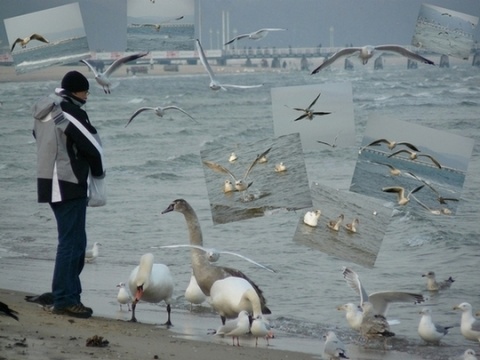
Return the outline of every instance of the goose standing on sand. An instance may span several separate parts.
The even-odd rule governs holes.
[[[19,43],[23,49],[24,48],[25,48],[30,41],[33,40],[37,40],[45,43],[49,43],[50,42],[41,35],[34,33],[28,37],[22,38],[17,38],[13,44],[10,51],[13,52],[13,50],[17,43]]]
[[[337,218],[336,220],[332,220],[327,223],[327,227],[332,230],[337,231],[340,229],[341,222],[344,220],[344,215],[342,214],[340,214]]]
[[[401,55],[416,61],[431,65],[434,65],[434,62],[419,55],[401,46],[397,45],[383,45],[375,46],[367,45],[362,47],[351,47],[342,49],[337,52],[327,59],[319,66],[313,70],[311,74],[315,74],[330,65],[338,59],[345,56],[351,56],[358,52],[358,56],[361,60],[363,65],[367,64],[368,60],[373,57],[376,51],[384,51],[393,52]]]
[[[194,274],[198,284],[204,294],[211,297],[212,306],[220,315],[224,325],[226,317],[233,317],[231,313],[232,310],[236,311],[235,317],[242,309],[238,310],[238,307],[244,307],[245,310],[255,313],[254,306],[259,313],[268,314],[272,313],[266,305],[266,301],[260,288],[242,272],[236,269],[212,265],[205,256],[203,250],[191,247],[191,263]],[[190,240],[190,245],[199,246],[203,246],[203,239],[200,225],[196,213],[187,201],[183,199],[176,199],[161,213],[164,214],[174,211],[179,212],[184,215],[188,228]],[[254,289],[255,297],[252,293],[249,289]],[[242,296],[235,295],[242,291]]]
[[[198,285],[198,284],[195,277],[192,272],[191,276],[190,281],[186,289],[184,294],[185,298],[190,304],[190,311],[192,311],[193,305],[194,304],[199,305],[203,303],[207,298]]]
[[[427,279],[427,290],[432,291],[436,291],[445,289],[450,288],[450,287],[455,281],[451,276],[447,279],[443,281],[439,282],[437,282],[435,276],[435,272],[433,271],[428,271],[427,273],[423,274],[422,273],[422,277],[426,277]]]
[[[154,256],[150,252],[141,256],[140,263],[131,273],[128,282],[128,284],[131,294],[133,294],[132,309],[132,317],[130,321],[135,322],[137,321],[135,314],[136,305],[140,300],[151,303],[157,303],[164,301],[167,305],[167,311],[168,317],[165,325],[172,325],[170,317],[171,308],[170,304],[174,287],[174,283],[169,269],[165,264],[154,263]]]
[[[122,57],[116,60],[108,67],[106,71],[99,73],[94,66],[90,64],[86,59],[79,60],[88,66],[90,70],[94,73],[95,79],[99,85],[103,88],[104,92],[110,94],[110,87],[112,84],[110,80],[110,76],[118,69],[124,64],[131,61],[136,60],[147,55],[149,52],[143,52]]]

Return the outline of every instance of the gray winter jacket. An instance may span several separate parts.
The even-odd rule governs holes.
[[[90,170],[93,177],[104,177],[104,166],[101,153],[82,131],[65,117],[64,112],[74,117],[92,134],[99,140],[96,129],[91,125],[86,112],[80,108],[83,103],[77,98],[63,89],[56,89],[56,96],[49,96],[41,99],[33,106],[34,127],[33,132],[37,145],[37,189],[39,202],[58,202],[73,199],[87,197],[87,180]]]

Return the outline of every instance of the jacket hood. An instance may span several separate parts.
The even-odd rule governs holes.
[[[54,107],[57,103],[54,98],[50,97],[44,97],[35,103],[32,109],[33,115],[33,117],[37,120],[42,120],[52,111]]]

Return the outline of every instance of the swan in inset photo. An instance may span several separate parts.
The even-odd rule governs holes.
[[[360,219],[356,218],[350,223],[348,223],[344,225],[345,229],[350,232],[355,233],[357,232],[357,227],[359,224],[359,220]]]
[[[286,165],[282,162],[281,162],[277,164],[276,164],[274,168],[275,172],[283,172],[287,171],[287,169]]]
[[[201,44],[197,38],[196,40],[196,45],[198,54],[200,61],[204,67],[208,74],[210,78],[210,82],[209,87],[213,90],[217,90],[221,89],[223,90],[227,90],[227,88],[236,88],[243,89],[263,87],[263,84],[255,85],[240,85],[224,84],[219,82],[216,77],[212,69],[209,64]]]
[[[263,38],[268,35],[269,32],[276,31],[285,31],[288,29],[280,28],[264,28],[253,32],[239,35],[231,39],[223,45],[227,45],[233,43],[234,41],[246,38],[254,40],[259,40]]]
[[[313,70],[311,74],[315,74],[330,65],[341,57],[355,55],[353,54],[358,54],[358,56],[361,60],[363,65],[367,64],[368,60],[373,57],[375,52],[378,51],[382,52],[384,51],[393,52],[401,55],[416,61],[431,65],[434,65],[434,62],[415,53],[409,50],[402,46],[396,45],[383,45],[375,46],[368,45],[361,47],[351,47],[342,49],[337,52],[327,59],[319,66]]]
[[[410,195],[420,190],[425,186],[423,185],[417,187],[412,190],[406,195],[406,189],[400,186],[386,187],[382,188],[383,193],[384,192],[395,193],[397,194],[397,201],[398,205],[406,205],[410,200]]]
[[[318,221],[321,215],[321,210],[317,209],[315,210],[309,211],[305,213],[303,220],[304,223],[312,227],[316,227],[318,223]]]
[[[143,53],[138,53],[122,57],[116,60],[108,67],[106,71],[102,72],[98,72],[96,68],[85,59],[79,60],[88,66],[90,70],[94,73],[95,79],[99,85],[103,88],[104,92],[110,94],[110,88],[112,84],[110,80],[110,76],[118,69],[123,65],[131,61],[133,61],[145,56],[148,55],[148,52],[141,52]]]
[[[271,150],[271,147],[264,152],[256,157],[255,159],[247,169],[242,178],[238,178],[229,170],[223,166],[214,162],[206,160],[202,161],[206,166],[214,171],[225,174],[229,175],[233,179],[235,188],[239,192],[247,190],[252,183],[247,183],[247,178],[255,165],[259,162],[259,160]]]
[[[160,107],[142,107],[136,110],[132,116],[130,118],[125,126],[126,127],[128,126],[137,115],[145,111],[153,111],[158,117],[162,117],[165,115],[165,111],[170,110],[177,110],[183,113],[189,117],[191,119],[196,122],[196,120],[188,113],[184,110],[179,107],[172,105],[168,105],[170,106]]]
[[[420,157],[426,157],[430,159],[437,167],[441,169],[442,167],[440,163],[431,155],[427,154],[419,153],[405,149],[403,149],[395,152],[389,155],[388,158],[395,156],[402,153],[406,153],[409,154],[409,159],[411,160],[415,160],[419,158]]]
[[[15,47],[17,43],[21,45],[22,48],[26,48],[27,45],[30,41],[35,40],[40,41],[45,43],[49,43],[49,41],[44,37],[43,36],[36,33],[24,38],[17,38],[14,43],[13,43],[10,51],[13,52],[13,50]]]
[[[327,112],[315,111],[312,108],[320,97],[321,93],[319,93],[309,106],[306,108],[298,108],[296,107],[292,109],[294,110],[302,112],[304,113],[297,118],[293,120],[297,121],[305,118],[312,121],[314,116],[321,116],[331,114],[331,112]]]
[[[344,214],[340,214],[337,218],[336,220],[331,220],[327,223],[327,227],[332,230],[337,231],[340,229],[340,226],[342,222],[344,219]]]

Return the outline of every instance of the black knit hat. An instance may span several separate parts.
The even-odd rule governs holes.
[[[78,92],[85,91],[89,90],[89,83],[87,79],[84,75],[77,71],[71,71],[66,73],[62,80],[61,85],[62,88],[70,92]]]

